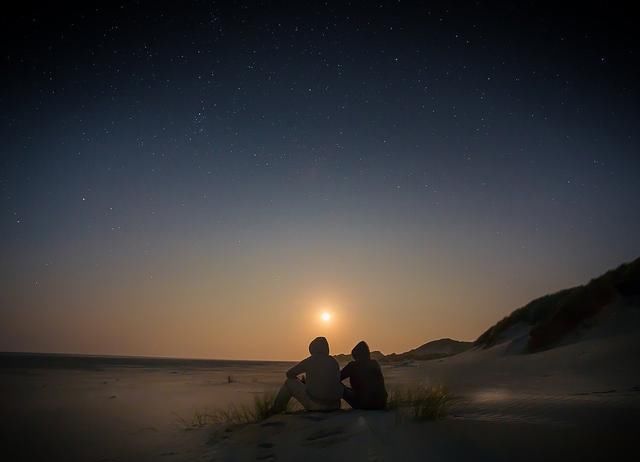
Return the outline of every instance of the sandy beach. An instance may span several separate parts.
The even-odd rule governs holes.
[[[238,461],[247,460],[346,460],[371,461],[394,460],[482,461],[541,460],[574,461],[635,460],[635,442],[640,416],[640,346],[637,341],[640,331],[628,327],[636,325],[640,312],[636,309],[628,311],[619,319],[605,321],[606,326],[577,342],[532,355],[515,354],[509,351],[510,341],[486,350],[474,349],[451,358],[386,367],[385,375],[391,385],[423,383],[445,383],[457,397],[446,419],[433,422],[414,422],[401,419],[393,412],[345,411],[333,414],[305,414],[274,417],[262,423],[218,434],[204,460]]]
[[[0,304],[0,462],[634,462],[640,459],[640,44],[632,2],[367,1],[135,1],[107,2],[7,2],[0,17]]]
[[[56,460],[93,461],[156,460],[159,456],[170,457],[174,460],[193,460],[194,454],[199,453],[208,438],[208,430],[190,427],[192,418],[197,412],[238,402],[250,402],[255,394],[274,387],[287,367],[287,363],[214,362],[215,366],[203,365],[194,367],[187,362],[154,362],[153,366],[146,365],[103,365],[98,359],[93,368],[85,364],[78,366],[75,361],[66,367],[14,367],[0,367],[0,401],[3,417],[0,429],[2,444],[9,452],[12,460],[41,460],[45,458]],[[234,383],[227,383],[230,375]]]
[[[350,460],[605,460],[614,453],[617,460],[634,460],[632,449],[640,415],[640,346],[637,342],[640,310],[629,308],[599,320],[599,328],[586,331],[581,339],[537,354],[521,354],[513,351],[517,338],[487,349],[475,348],[450,358],[383,365],[384,374],[389,388],[419,384],[445,384],[455,398],[445,419],[431,422],[414,422],[393,411],[351,411],[344,402],[342,411],[331,413],[298,413],[275,416],[258,423],[246,425],[198,425],[194,416],[212,409],[251,402],[256,395],[278,387],[290,363],[250,362],[179,363],[144,365],[99,364],[94,367],[15,367],[15,359],[0,370],[3,417],[1,432],[7,460],[139,461]]]

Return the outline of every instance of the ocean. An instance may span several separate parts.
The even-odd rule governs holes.
[[[238,367],[265,367],[269,368],[290,364],[290,362],[278,361],[243,360],[233,360],[174,358],[133,356],[90,355],[43,353],[0,352],[0,369],[37,369],[41,368],[54,369],[81,369],[100,370],[111,367],[190,369],[207,369],[214,370]]]

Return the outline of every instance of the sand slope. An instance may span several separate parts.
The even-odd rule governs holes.
[[[397,421],[393,412],[344,411],[324,415],[320,414],[292,415],[274,417],[260,424],[249,425],[236,431],[222,433],[205,454],[201,460],[218,461],[327,461],[340,460],[363,461],[421,461],[425,460],[444,461],[472,460],[476,461],[547,460],[567,461],[572,460],[606,460],[613,454],[618,454],[617,460],[634,460],[631,452],[633,437],[631,433],[604,432],[596,425],[582,427],[542,425],[518,422],[481,421],[452,418],[436,422],[413,423]]]
[[[379,411],[343,411],[326,414],[313,413],[276,416],[262,423],[216,431],[211,446],[203,454],[203,460],[224,461],[268,460],[275,461],[317,461],[340,460],[363,461],[423,460],[524,461],[554,460],[565,461],[636,460],[635,438],[640,425],[640,309],[633,305],[611,307],[561,345],[553,349],[533,354],[522,354],[517,347],[527,332],[514,329],[511,338],[489,349],[476,348],[452,357],[430,361],[416,361],[403,365],[384,366],[385,377],[390,386],[419,383],[447,385],[458,398],[444,421],[416,422],[399,419],[396,413]]]

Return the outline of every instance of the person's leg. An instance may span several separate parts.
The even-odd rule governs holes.
[[[339,400],[331,404],[324,404],[316,402],[308,396],[306,389],[306,385],[298,379],[287,379],[275,399],[273,409],[272,407],[273,412],[279,413],[284,411],[291,397],[295,398],[306,410],[313,411],[325,411],[338,409],[340,408],[340,404]]]
[[[317,406],[306,392],[306,385],[298,379],[292,379],[288,378],[284,383],[275,399],[272,409],[273,413],[279,413],[285,411],[289,401],[292,397],[299,401],[304,408],[308,410],[312,410]]]
[[[280,389],[274,401],[272,408],[272,413],[278,413],[283,412],[286,408],[288,403],[292,396],[287,385],[287,384],[290,379],[287,379]]]
[[[285,383],[289,393],[307,410],[314,410],[317,405],[308,395],[306,391],[306,385],[299,380],[295,379],[288,379]]]
[[[343,398],[351,407],[355,409],[358,408],[356,397],[356,396],[354,392],[351,388],[344,386],[343,393]]]
[[[307,393],[306,384],[298,380],[287,381],[288,391],[300,402],[307,411],[331,411],[340,409],[340,401],[339,399],[334,402],[318,402],[312,399]]]

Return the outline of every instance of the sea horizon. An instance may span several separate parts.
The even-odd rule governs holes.
[[[296,360],[229,359],[225,358],[205,358],[161,356],[99,354],[83,353],[41,352],[7,351],[0,351],[0,368],[80,368],[100,366],[110,367],[173,367],[177,366],[208,367],[218,367],[222,365],[234,365],[239,364],[250,365],[273,364],[292,363]]]

